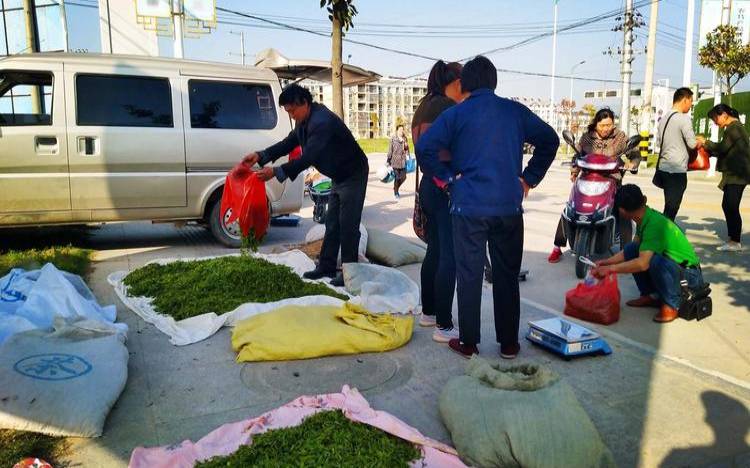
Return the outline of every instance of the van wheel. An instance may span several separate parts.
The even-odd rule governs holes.
[[[221,197],[214,202],[209,217],[209,224],[210,230],[215,239],[225,246],[232,248],[241,248],[241,234],[238,219],[227,225],[225,221],[231,216],[231,208],[224,213],[221,213]]]

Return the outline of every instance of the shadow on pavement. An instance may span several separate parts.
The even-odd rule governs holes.
[[[750,412],[745,404],[721,392],[715,391],[707,391],[700,396],[705,409],[705,422],[712,428],[714,435],[714,443],[707,446],[694,446],[673,450],[664,460],[661,466],[667,467],[680,466],[694,466],[696,461],[705,458],[709,455],[723,457],[714,465],[723,466],[750,466],[750,454],[746,453],[742,456],[735,456],[737,447],[745,446],[746,451],[750,451],[750,447],[746,444],[745,439],[750,429]]]

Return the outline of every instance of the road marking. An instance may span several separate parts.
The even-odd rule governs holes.
[[[744,381],[717,371],[706,369],[696,365],[685,359],[665,354],[651,346],[634,340],[616,332],[600,328],[597,328],[597,332],[606,337],[611,338],[653,355],[658,359],[662,359],[682,366],[723,381],[746,390],[750,391],[750,382]],[[521,302],[538,309],[562,317],[563,313],[555,309],[526,298],[521,297]],[[584,326],[591,326],[590,324],[573,319],[565,315],[565,319],[580,323]]]

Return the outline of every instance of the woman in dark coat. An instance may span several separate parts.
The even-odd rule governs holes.
[[[697,138],[712,155],[717,157],[717,170],[723,173],[718,187],[723,191],[722,209],[725,215],[729,239],[726,243],[718,247],[719,251],[737,252],[742,251],[741,241],[742,221],[740,210],[741,199],[746,186],[750,183],[750,143],[748,139],[748,134],[739,118],[739,114],[737,110],[725,104],[718,104],[709,111],[708,116],[717,125],[724,130],[722,140],[717,143],[709,141],[702,137]]]

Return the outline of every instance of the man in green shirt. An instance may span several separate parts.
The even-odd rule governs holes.
[[[661,311],[654,316],[654,321],[662,323],[670,322],[677,318],[679,308],[682,302],[681,289],[681,280],[686,279],[689,288],[695,289],[701,286],[703,282],[699,259],[684,233],[670,220],[660,213],[647,206],[645,197],[637,185],[628,184],[621,187],[616,196],[616,200],[622,219],[635,221],[637,226],[636,236],[633,242],[627,244],[622,251],[608,259],[597,262],[597,267],[591,272],[595,277],[602,278],[611,273],[632,273],[641,295],[639,298],[626,302],[631,307],[659,307]]]

